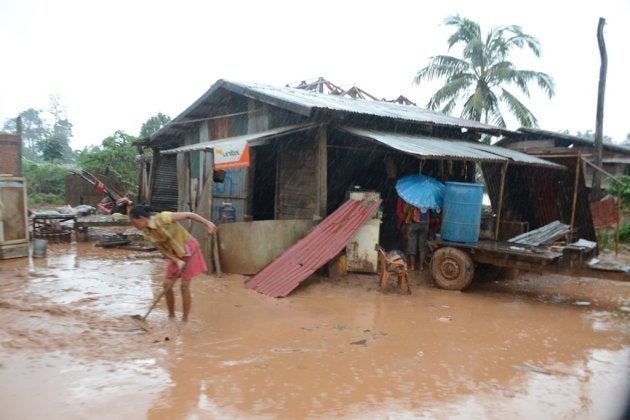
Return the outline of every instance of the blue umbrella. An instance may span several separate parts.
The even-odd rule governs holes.
[[[419,208],[436,209],[442,208],[444,192],[445,188],[444,184],[434,178],[423,175],[409,175],[401,178],[396,182],[396,190],[399,196],[407,203]]]

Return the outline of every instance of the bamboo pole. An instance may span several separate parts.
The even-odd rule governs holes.
[[[495,241],[498,240],[500,229],[501,220],[503,203],[504,197],[504,193],[506,174],[507,174],[508,160],[502,165],[501,174],[501,178],[499,196],[499,200],[498,204],[496,221],[494,239]]]

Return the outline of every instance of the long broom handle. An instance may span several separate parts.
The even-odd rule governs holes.
[[[179,275],[174,279],[170,283],[167,287],[162,289],[161,293],[158,296],[153,302],[151,306],[142,319],[145,320],[163,296],[169,291],[170,291],[176,282],[181,276],[194,256],[200,251],[198,247],[191,255],[189,259],[185,263],[184,267],[180,271]]]

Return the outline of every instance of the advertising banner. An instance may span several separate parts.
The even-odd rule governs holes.
[[[223,143],[217,143],[214,148],[214,170],[222,170],[245,167],[249,167],[250,163],[249,144],[245,141],[231,141]]]

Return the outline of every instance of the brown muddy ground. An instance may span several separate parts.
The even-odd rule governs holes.
[[[548,275],[526,274],[514,280],[476,282],[466,293],[434,289],[424,271],[411,277],[412,295],[378,292],[376,275],[351,275],[338,279],[312,277],[285,299],[269,298],[245,288],[243,275],[205,276],[194,279],[192,321],[168,320],[162,301],[147,319],[153,330],[146,334],[129,319],[132,314],[144,314],[159,290],[164,260],[149,252],[94,247],[94,243],[48,244],[46,258],[24,258],[0,261],[0,417],[8,419],[192,419],[235,418],[280,419],[307,418],[611,419],[619,417],[630,390],[630,283]]]

